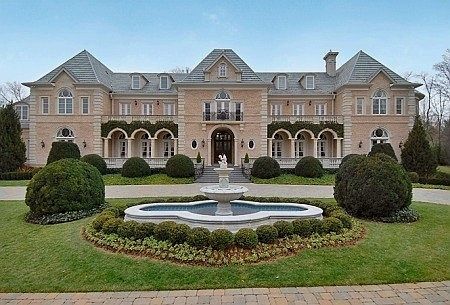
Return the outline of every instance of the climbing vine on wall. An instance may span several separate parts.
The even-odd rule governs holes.
[[[304,129],[310,130],[317,137],[319,133],[323,130],[328,128],[333,130],[337,133],[339,137],[343,137],[344,132],[343,129],[343,124],[332,122],[322,122],[318,124],[307,122],[303,122],[299,121],[294,123],[282,121],[283,122],[273,122],[268,125],[268,137],[270,138],[276,130],[280,129],[284,129],[290,132],[293,137],[299,130]]]
[[[101,133],[102,137],[107,137],[110,131],[116,128],[120,128],[124,130],[129,137],[136,130],[141,128],[147,130],[150,134],[153,137],[158,130],[163,129],[168,129],[173,133],[175,137],[178,137],[178,125],[173,122],[169,121],[160,121],[153,123],[142,121],[134,121],[128,124],[127,122],[123,121],[110,121],[101,125]]]

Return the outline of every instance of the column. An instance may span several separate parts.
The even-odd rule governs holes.
[[[156,140],[155,138],[151,138],[150,141],[151,148],[150,153],[150,158],[154,158],[155,157],[156,149]]]
[[[132,157],[132,139],[128,139],[127,142],[128,142],[127,145],[127,157],[130,158]]]
[[[103,141],[104,146],[103,147],[103,157],[105,158],[109,158],[109,140],[108,138],[104,138]]]
[[[206,163],[209,167],[210,166],[212,165],[211,160],[212,152],[212,148],[211,146],[212,142],[211,138],[208,138],[207,141],[207,158]]]
[[[267,152],[267,156],[273,157],[272,156],[272,138],[268,138],[267,140],[268,140]]]
[[[240,148],[240,144],[237,138],[235,138],[234,141],[234,166],[239,166],[240,164],[239,153],[238,153]]]
[[[336,138],[336,156],[337,158],[341,158],[342,157],[341,144],[342,138],[338,138],[337,140]]]
[[[178,154],[178,140],[176,137],[173,141],[175,142],[173,142],[174,148],[174,153],[175,155]]]
[[[290,154],[291,158],[295,158],[295,139],[293,138],[290,139],[291,152]]]
[[[313,154],[314,158],[317,158],[318,157],[317,146],[318,139],[316,138],[314,138],[313,141]]]

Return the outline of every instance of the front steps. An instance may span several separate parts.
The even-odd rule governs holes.
[[[204,169],[203,174],[198,177],[195,182],[200,183],[218,183],[218,176],[217,172],[214,171],[215,166],[205,166]],[[250,183],[251,181],[244,176],[240,167],[233,167],[234,169],[230,174],[230,184],[245,183]]]

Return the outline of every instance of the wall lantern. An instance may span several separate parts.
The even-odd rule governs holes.
[[[359,141],[358,147],[361,148],[363,143],[362,141]]]
[[[157,104],[159,107],[160,103],[159,100],[157,100]]]
[[[139,105],[138,104],[137,100],[134,101],[135,106]]]
[[[286,104],[287,104],[288,107],[290,103],[289,99]]]
[[[310,99],[309,104],[310,107],[312,103],[312,102]]]
[[[404,145],[403,141],[400,141],[399,146],[400,149],[402,149]]]
[[[86,148],[87,146],[87,145],[86,141],[83,141],[82,144],[83,144],[83,148]]]
[[[242,138],[240,145],[241,143],[241,148],[243,148],[245,143],[243,139]]]
[[[41,148],[45,148],[45,144],[43,140],[41,142]]]
[[[201,142],[202,147],[205,147],[205,141],[203,138]]]

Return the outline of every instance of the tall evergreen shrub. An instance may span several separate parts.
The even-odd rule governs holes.
[[[19,117],[11,103],[3,107],[0,108],[0,173],[5,172],[11,172],[15,171],[25,163],[26,159],[26,147],[21,138],[21,129]]]

